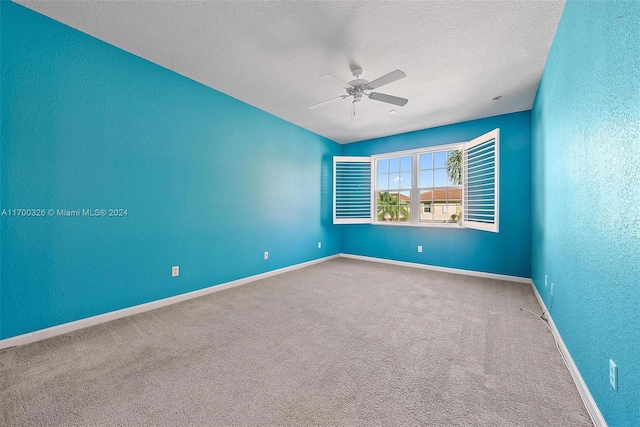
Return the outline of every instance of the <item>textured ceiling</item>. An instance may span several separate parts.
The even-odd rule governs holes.
[[[66,1],[17,1],[25,6],[284,119],[340,143],[351,142],[474,119],[530,109],[565,1],[510,1],[343,2],[252,2]],[[310,111],[308,106],[345,93],[340,87],[318,77],[327,72],[347,81],[352,80],[351,69],[355,65],[365,69],[362,78],[370,81],[398,68],[408,76],[375,91],[410,99],[405,107],[397,107],[363,98],[359,120],[350,120],[350,101],[343,100]],[[499,102],[491,101],[495,96],[503,96]]]

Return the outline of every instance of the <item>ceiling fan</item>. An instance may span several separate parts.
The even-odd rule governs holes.
[[[370,91],[405,77],[407,76],[403,71],[399,70],[393,71],[370,82],[359,77],[363,74],[363,69],[359,67],[352,69],[352,74],[356,78],[348,83],[330,74],[322,74],[320,77],[328,81],[340,84],[346,90],[346,94],[307,107],[311,110],[342,99],[353,97],[351,109],[351,120],[359,119],[359,104],[364,96],[374,100],[400,106],[404,106],[408,101],[408,99]]]

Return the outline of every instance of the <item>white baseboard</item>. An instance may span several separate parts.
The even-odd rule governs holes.
[[[371,257],[341,253],[244,278],[198,290],[102,314],[9,338],[0,341],[0,349],[23,345],[53,337],[102,323],[148,311],[234,287],[291,271],[340,257],[436,271],[457,274],[530,284],[538,302],[541,308],[546,314],[550,328],[566,361],[575,384],[596,427],[607,427],[605,420],[592,396],[559,333],[554,322],[532,280],[528,278],[429,265]]]
[[[383,263],[402,266],[436,271],[457,274],[486,278],[514,282],[530,284],[532,279],[522,277],[483,272],[461,269],[452,268],[423,264],[401,261],[372,257],[340,253],[341,257],[354,259],[373,262]]]
[[[551,315],[547,310],[546,306],[539,293],[533,281],[531,281],[531,287],[541,308],[547,319],[549,325],[557,343],[559,348],[563,355],[571,375],[581,397],[593,422],[596,427],[607,427],[607,424],[595,401],[582,377],[565,344],[564,343],[560,334],[556,327]]]
[[[39,330],[21,335],[0,340],[0,350],[6,348],[28,344],[113,320],[129,316],[195,298],[262,279],[305,267],[339,257],[349,258],[367,261],[377,262],[430,270],[510,281],[530,283],[528,278],[442,267],[370,257],[346,254],[338,254],[252,276],[194,291],[102,314]]]
[[[288,272],[339,257],[341,255],[338,254],[282,268],[236,280],[194,291],[122,309],[35,331],[25,334],[0,340],[0,349],[12,347],[31,343],[60,335],[91,326],[155,309],[202,296],[262,279]]]

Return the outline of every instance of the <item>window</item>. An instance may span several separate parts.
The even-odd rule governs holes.
[[[423,209],[418,222],[428,224],[456,224],[460,225],[462,208],[461,190],[462,178],[462,145],[458,144],[445,149],[438,147],[416,153],[419,173],[419,180],[418,187],[420,203],[429,206],[428,212]],[[448,214],[451,209],[452,215]],[[431,209],[432,205],[436,209]]]
[[[375,175],[375,222],[460,224],[462,209],[461,187],[462,144],[444,148],[440,147],[406,152],[399,155],[395,153],[372,156]],[[452,215],[448,214],[450,207]]]
[[[407,222],[411,222],[411,200],[412,178],[412,156],[399,156],[395,157],[383,158],[376,161],[376,185],[375,189],[376,193],[376,209],[377,221]]]
[[[498,195],[499,175],[499,128],[468,142],[393,153],[380,154],[369,157],[334,157],[334,223],[363,223],[429,226],[465,227],[498,232],[499,199]]]

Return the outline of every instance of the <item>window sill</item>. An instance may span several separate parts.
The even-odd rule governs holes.
[[[458,224],[450,223],[444,223],[440,224],[436,223],[423,223],[389,222],[381,222],[373,222],[372,225],[381,226],[407,227],[428,228],[435,228],[458,229],[463,229],[466,228]]]

